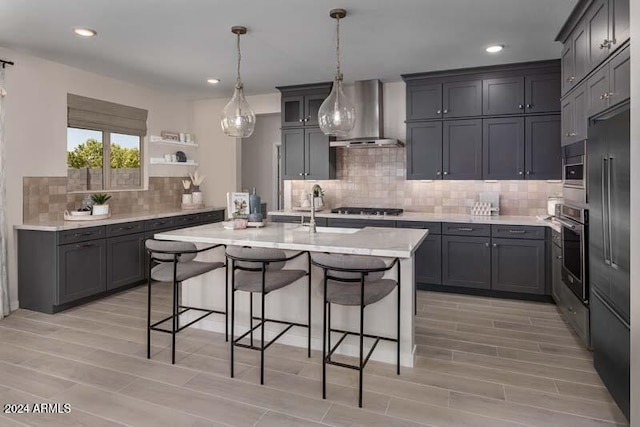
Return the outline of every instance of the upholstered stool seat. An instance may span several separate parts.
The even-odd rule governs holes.
[[[172,334],[172,363],[175,363],[175,350],[176,334],[192,324],[212,314],[216,313],[225,315],[225,331],[228,331],[228,293],[227,279],[225,278],[225,311],[180,305],[179,300],[179,291],[183,281],[196,277],[227,265],[222,262],[210,262],[194,261],[198,254],[225,245],[216,245],[198,250],[194,243],[148,239],[145,243],[149,255],[148,290],[147,325],[147,359],[151,354],[151,331],[157,331]],[[171,282],[173,286],[173,307],[171,315],[151,324],[151,299],[152,281]],[[180,326],[180,315],[192,310],[205,313],[185,325]],[[162,328],[160,325],[171,320],[171,329]],[[228,338],[228,332],[224,334]]]
[[[286,262],[307,253],[302,251],[288,258],[283,250],[267,248],[252,248],[231,246],[226,249],[227,265],[231,266],[232,271],[231,318],[231,377],[234,377],[234,347],[241,347],[260,351],[261,357],[261,366],[260,383],[264,385],[264,351],[281,336],[294,326],[304,327],[308,329],[308,354],[310,358],[311,333],[310,329],[311,317],[311,298],[310,259],[307,260],[308,270],[294,269],[284,269]],[[265,318],[265,298],[267,294],[293,284],[304,276],[308,276],[307,284],[308,288],[308,322],[305,324]],[[234,334],[235,320],[235,291],[250,292],[249,325],[249,330],[236,338]],[[265,342],[264,335],[266,322],[272,322],[288,326],[280,332],[269,342]],[[260,317],[253,317],[253,293],[258,293],[261,297],[261,310]],[[253,334],[260,327],[260,345],[254,345]],[[248,335],[250,339],[249,344],[240,342]],[[259,321],[257,325],[253,325],[254,319]]]
[[[320,253],[311,255],[311,263],[323,270],[323,289],[324,301],[323,324],[323,359],[322,363],[323,379],[323,399],[326,398],[326,365],[329,364],[359,370],[359,406],[362,408],[363,370],[380,340],[396,342],[397,348],[397,373],[400,374],[400,266],[397,257],[388,267],[383,259],[367,256],[327,254]],[[364,334],[364,310],[366,306],[376,303],[392,293],[397,288],[397,337],[393,338]],[[358,306],[360,310],[360,333],[331,329],[331,304],[347,306]],[[348,335],[355,335],[359,337],[359,365],[353,365],[332,361],[332,355]],[[365,337],[375,340],[366,357],[363,350]],[[397,264],[397,274],[396,279],[384,278],[385,273],[391,269]],[[335,345],[331,346],[331,332],[343,334]]]

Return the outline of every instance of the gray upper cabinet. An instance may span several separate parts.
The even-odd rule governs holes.
[[[485,237],[452,236],[446,235],[442,237],[442,284],[451,286],[466,287],[482,289],[491,289],[491,261],[490,238]]]
[[[312,94],[304,96],[305,113],[304,122],[305,126],[319,126],[318,118],[318,114],[320,107],[328,95],[320,94]]]
[[[575,29],[572,36],[573,54],[574,56],[573,63],[574,61],[573,74],[576,78],[572,81],[576,84],[586,76],[590,68],[589,65],[589,44],[587,28],[585,23],[580,23]]]
[[[281,133],[282,141],[282,156],[283,178],[291,180],[312,179],[316,180],[323,179],[335,179],[335,149],[329,147],[329,138],[317,127],[303,129],[299,128],[287,129],[283,129]]]
[[[524,76],[483,80],[483,107],[482,111],[483,115],[493,115],[516,114],[524,112],[525,101],[524,100]]]
[[[482,179],[482,119],[474,119],[472,120],[461,120],[447,121],[443,122],[443,146],[442,150],[443,168],[442,175],[443,179],[456,180],[471,180]]]
[[[623,44],[630,36],[630,0],[609,0],[610,11],[610,15],[612,19],[611,32],[611,40],[614,48]]]
[[[304,124],[304,96],[301,95],[297,96],[281,96],[282,127],[301,126]]]
[[[513,117],[509,118],[483,119],[483,179],[524,179],[525,160],[524,151],[525,147],[524,140],[524,117]]]
[[[525,117],[525,179],[540,180],[562,179],[561,148],[561,126],[560,115],[556,115]]]
[[[491,290],[496,290],[522,293],[545,294],[546,278],[545,280],[546,245],[544,240],[492,238],[491,270],[492,282]]]
[[[443,140],[442,127],[443,122],[439,121],[434,122],[412,123],[407,123],[407,139],[406,150],[407,180],[429,180],[442,178],[442,142]]]
[[[535,75],[525,77],[525,113],[539,113],[560,112],[560,95],[561,89],[560,76],[556,73]]]
[[[304,129],[284,129],[281,131],[282,145],[282,158],[283,178],[291,180],[300,179],[304,179],[305,167],[304,159],[305,161],[304,148],[305,142]]]
[[[437,119],[442,117],[442,84],[421,84],[407,87],[407,120]]]
[[[561,137],[562,145],[568,145],[575,142],[587,139],[588,116],[587,109],[588,105],[587,94],[587,83],[583,82],[564,98],[561,101],[561,108],[562,126]]]
[[[609,67],[604,66],[588,78],[587,83],[587,102],[588,100],[587,109],[588,115],[589,117],[603,111],[608,108],[609,86]]]
[[[631,69],[630,52],[630,47],[626,47],[612,59],[609,65],[609,75],[610,79],[608,100],[610,106],[626,100],[630,98],[630,73]]]
[[[442,91],[443,103],[442,113],[444,118],[454,118],[474,116],[478,116],[482,115],[482,84],[481,80],[471,81],[444,83]]]
[[[577,83],[575,73],[574,54],[572,38],[569,38],[565,43],[562,50],[561,55],[561,81],[562,93],[565,94],[573,88],[575,83]]]
[[[106,239],[98,239],[79,243],[62,245],[58,247],[58,285],[56,306],[82,298],[98,294],[106,290]]]
[[[609,54],[610,17],[609,0],[595,0],[586,16],[585,22],[588,36],[588,59],[590,68],[593,69],[603,61]]]

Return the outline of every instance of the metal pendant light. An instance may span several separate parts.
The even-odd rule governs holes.
[[[318,118],[320,129],[327,135],[340,137],[344,137],[354,128],[356,119],[355,107],[348,99],[343,90],[343,78],[340,66],[340,19],[346,17],[346,10],[342,9],[334,9],[330,11],[330,17],[336,19],[336,53],[337,67],[332,89],[331,93],[324,101],[319,109]]]
[[[241,53],[240,48],[240,36],[247,33],[246,27],[240,26],[233,26],[231,32],[237,36],[237,79],[234,93],[232,98],[223,109],[221,117],[221,126],[224,133],[228,136],[239,138],[246,138],[251,136],[254,130],[256,119],[255,114],[245,98],[243,91],[243,85],[240,76]]]

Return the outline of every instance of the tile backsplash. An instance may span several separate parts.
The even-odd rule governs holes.
[[[67,177],[23,177],[23,223],[62,220],[64,210],[72,210],[80,208],[86,193],[67,193]],[[150,177],[148,190],[111,192],[105,191],[112,195],[109,203],[112,214],[119,214],[168,210],[180,207],[181,202],[182,186],[180,177]]]
[[[536,215],[546,213],[547,201],[548,196],[561,196],[562,184],[558,181],[533,181],[517,180],[490,182],[484,181],[410,181],[405,179],[405,148],[389,148],[352,149],[340,148],[337,154],[337,180],[316,181],[325,190],[324,202],[330,207],[348,206],[391,207],[399,207],[409,211],[415,211],[433,213],[448,213],[469,214],[472,206],[481,192],[498,192],[500,196],[500,215]],[[301,194],[309,191],[315,182],[303,181],[286,181],[285,186],[285,193],[289,193],[290,197],[285,197],[285,208],[299,206]]]

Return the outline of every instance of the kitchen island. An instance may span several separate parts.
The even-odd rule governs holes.
[[[258,229],[230,230],[224,229],[222,224],[211,224],[155,234],[156,239],[194,242],[200,248],[215,244],[282,249],[289,255],[302,251],[383,257],[388,264],[395,258],[400,258],[401,280],[401,365],[413,366],[415,345],[414,340],[414,253],[428,234],[428,230],[376,228],[371,227],[360,229],[319,227],[316,234],[309,233],[308,229],[299,225],[268,223],[266,227]],[[224,295],[225,269],[219,269],[182,283],[182,304],[224,310]],[[302,323],[307,322],[307,279],[303,278],[292,285],[269,295],[266,317]],[[391,337],[396,336],[396,298],[391,296],[365,309],[365,333]],[[312,266],[312,349],[322,350],[322,270]],[[332,311],[332,327],[356,331],[359,326],[359,311],[353,307],[333,306]],[[240,334],[248,329],[249,294],[242,292],[236,295],[236,331]],[[391,363],[396,363],[395,343],[381,342],[371,357],[376,360]],[[295,327],[278,341],[292,346],[307,347],[307,331]],[[224,333],[224,317],[208,317],[194,325],[203,329]],[[200,254],[198,260],[205,261],[224,261],[224,247]],[[349,338],[339,349],[342,354],[357,355],[357,339]],[[289,262],[285,268],[307,269],[307,257],[299,257]],[[283,326],[267,325],[265,332],[267,339],[273,338]],[[396,278],[396,267],[386,273],[391,278]]]

